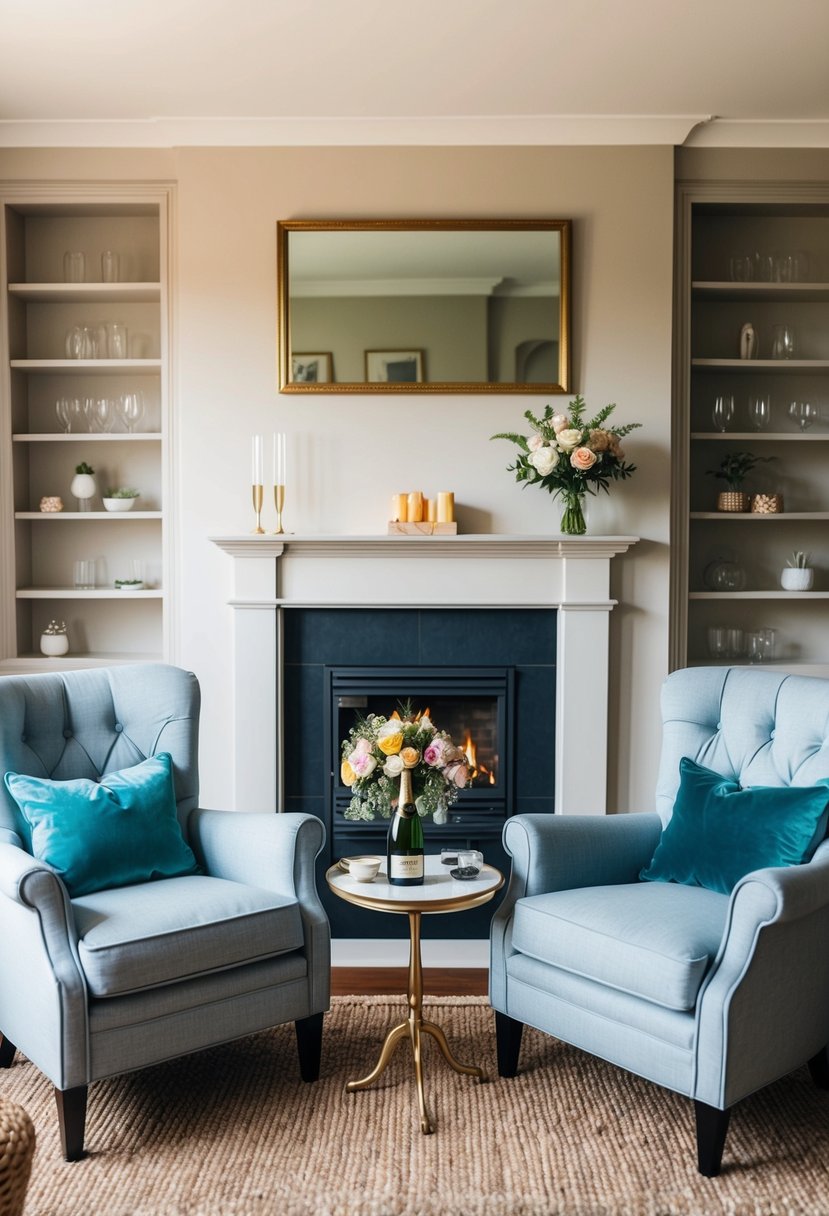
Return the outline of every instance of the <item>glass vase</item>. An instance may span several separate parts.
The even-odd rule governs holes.
[[[584,514],[584,494],[575,492],[564,492],[560,495],[563,508],[560,526],[561,533],[568,535],[584,535],[587,529]]]

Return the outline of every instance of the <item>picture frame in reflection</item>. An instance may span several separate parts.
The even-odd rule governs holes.
[[[365,350],[365,377],[367,383],[388,384],[418,384],[423,382],[424,374],[424,352],[420,349],[400,349],[396,350]]]
[[[307,384],[316,383],[333,383],[333,356],[331,352],[292,352],[292,382]]]

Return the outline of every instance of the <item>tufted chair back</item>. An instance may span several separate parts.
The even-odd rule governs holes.
[[[683,755],[745,786],[812,786],[829,775],[829,681],[755,668],[704,668],[676,670],[664,683],[662,693],[663,743],[656,795],[656,808],[664,824],[669,820],[679,784],[679,761]]]
[[[198,721],[201,695],[194,675],[163,664],[141,664],[108,668],[8,677],[0,681],[0,775],[12,771],[53,780],[87,778],[98,781],[108,772],[130,767],[161,751],[172,755],[179,821],[185,830],[188,813],[198,804]],[[0,839],[31,849],[29,828],[0,779]]]

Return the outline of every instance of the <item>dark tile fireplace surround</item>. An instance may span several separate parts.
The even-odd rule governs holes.
[[[293,608],[283,610],[284,808],[317,814],[326,825],[327,843],[319,864],[319,885],[335,937],[406,937],[407,927],[404,917],[368,913],[331,896],[324,881],[324,869],[343,854],[384,853],[387,822],[350,822],[342,817],[350,795],[339,779],[340,744],[357,713],[373,711],[390,715],[402,698],[411,697],[417,709],[429,707],[436,726],[451,730],[455,743],[464,746],[467,730],[478,747],[478,765],[488,771],[462,792],[445,825],[425,824],[426,851],[458,846],[479,847],[487,860],[508,875],[510,862],[500,843],[504,819],[519,812],[554,812],[554,776],[556,677],[556,610],[545,608]],[[469,913],[424,917],[423,936],[429,938],[485,938],[495,902]]]

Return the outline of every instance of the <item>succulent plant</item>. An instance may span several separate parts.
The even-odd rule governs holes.
[[[95,471],[90,465],[84,462],[75,467],[75,473],[81,475],[85,474],[88,475],[93,475]]]
[[[810,553],[803,551],[794,551],[791,556],[787,561],[787,566],[796,569],[804,569],[809,568]]]
[[[140,492],[134,488],[128,487],[120,487],[116,488],[108,488],[105,493],[104,497],[118,499],[134,499],[140,496]]]

